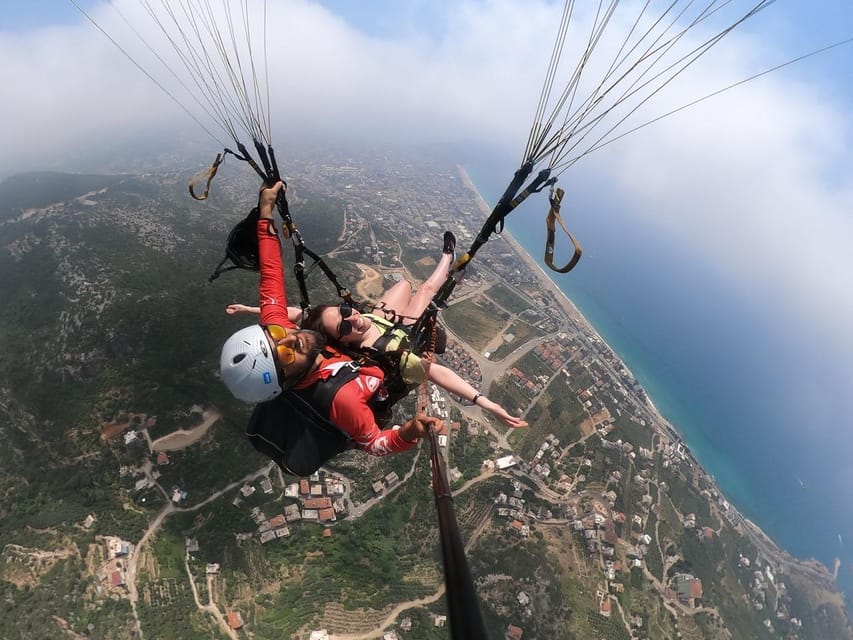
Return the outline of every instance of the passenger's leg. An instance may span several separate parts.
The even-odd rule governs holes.
[[[380,300],[376,312],[385,312],[385,317],[389,320],[395,320],[395,316],[398,316],[404,313],[412,296],[412,285],[406,280],[401,280],[385,292]]]
[[[442,256],[433,272],[414,294],[409,301],[404,314],[408,318],[417,318],[421,315],[447,278],[449,269],[454,258],[455,238],[451,232],[445,232],[444,245]],[[403,324],[412,324],[415,320],[406,320]]]

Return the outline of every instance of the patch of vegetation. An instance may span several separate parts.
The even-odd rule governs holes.
[[[652,536],[652,542],[647,547],[647,552],[644,558],[647,567],[652,574],[659,580],[663,580],[663,563],[658,546],[658,541],[654,535],[657,518],[654,512],[650,510],[648,517],[645,530]]]
[[[601,615],[597,612],[587,612],[587,618],[591,627],[595,631],[596,637],[605,640],[630,640],[630,635],[622,623],[615,617],[607,618]]]
[[[133,637],[129,623],[130,605],[125,601],[102,600],[94,601],[91,596],[94,587],[93,580],[80,580],[81,565],[76,559],[66,559],[58,562],[34,584],[18,586],[0,579],[0,595],[4,603],[4,615],[0,617],[0,636],[12,638],[48,638],[61,637],[63,633],[60,620],[65,621],[70,629],[79,634],[87,633],[89,626],[100,636],[128,640]],[[40,614],[33,615],[34,610]]]
[[[635,447],[651,448],[652,430],[648,425],[642,425],[631,419],[626,407],[622,405],[621,416],[616,406],[606,403],[613,421],[614,428],[608,436],[608,440],[621,440],[632,443]]]
[[[458,482],[460,484],[477,475],[480,471],[483,461],[493,457],[492,449],[489,445],[489,439],[485,434],[473,435],[469,433],[467,427],[463,426],[453,434],[450,440],[450,466],[458,469],[464,474]]]
[[[698,493],[693,487],[682,480],[680,480],[673,476],[669,476],[668,481],[669,489],[668,496],[677,510],[684,516],[686,516],[692,513],[696,515],[697,526],[703,526],[711,523],[711,515],[709,502]]]
[[[524,345],[531,339],[543,334],[525,321],[515,320],[505,332],[505,335],[510,334],[514,336],[511,342],[504,341],[498,348],[491,352],[489,359],[493,361],[499,361],[503,359],[511,353]]]
[[[554,378],[529,412],[527,418],[530,425],[527,429],[517,429],[511,432],[510,437],[513,447],[522,457],[531,458],[549,433],[555,435],[562,444],[578,439],[581,435],[579,425],[586,415],[581,404],[573,392],[567,393],[564,384],[565,379],[561,374]]]
[[[500,333],[509,317],[507,313],[499,309],[492,303],[482,296],[477,295],[450,306],[442,312],[444,321],[452,331],[478,351],[482,351],[496,335]]]
[[[486,291],[485,295],[492,299],[498,305],[507,311],[512,314],[518,314],[531,307],[532,303],[517,293],[510,287],[502,283],[498,283]]]

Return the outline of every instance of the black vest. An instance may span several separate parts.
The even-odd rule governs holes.
[[[333,399],[341,387],[358,376],[360,368],[356,362],[348,362],[328,378],[320,380],[306,388],[297,390],[287,390],[274,399],[256,406],[249,421],[246,433],[255,448],[272,459],[286,473],[298,476],[309,476],[329,460],[343,451],[355,447],[350,436],[334,425],[329,419]]]

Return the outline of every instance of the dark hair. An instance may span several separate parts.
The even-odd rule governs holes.
[[[315,336],[315,340],[306,353],[307,357],[304,365],[297,369],[292,369],[281,384],[282,389],[288,389],[296,384],[307,374],[312,370],[318,355],[325,349],[327,341],[324,335],[316,331],[303,329],[299,331]]]
[[[304,315],[301,323],[301,327],[306,330],[309,330],[325,336],[326,334],[323,329],[322,322],[322,315],[325,310],[336,306],[337,305],[326,304],[314,306]]]

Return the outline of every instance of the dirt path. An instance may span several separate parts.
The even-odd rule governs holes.
[[[215,492],[206,499],[190,507],[179,508],[169,501],[166,493],[158,483],[154,483],[166,496],[166,504],[149,525],[142,537],[135,545],[128,562],[126,580],[137,636],[142,639],[145,637],[142,630],[137,608],[139,597],[137,582],[138,564],[144,548],[148,541],[156,534],[166,517],[175,512],[191,512],[197,510],[228,492],[263,475],[269,475],[275,463],[269,463],[257,471],[253,472]],[[201,610],[207,610],[203,606]]]
[[[195,603],[199,610],[205,611],[215,618],[220,629],[233,640],[239,640],[236,632],[230,628],[224,617],[218,607],[213,600],[211,586],[212,580],[212,576],[207,576],[208,596],[208,604],[202,604],[199,599],[198,592],[189,564],[189,552],[187,551],[185,559],[185,567],[189,580]]]
[[[221,414],[214,409],[204,411],[202,415],[203,421],[200,425],[189,430],[181,429],[161,437],[151,443],[151,450],[154,452],[167,451],[175,451],[188,447],[201,439],[215,422],[221,418]]]
[[[381,273],[369,266],[359,263],[357,265],[361,272],[362,276],[355,287],[356,298],[362,300],[379,300],[384,292],[383,281],[383,277]]]
[[[382,638],[387,628],[391,626],[402,612],[412,608],[425,606],[439,600],[445,594],[445,586],[441,585],[434,594],[423,598],[406,601],[398,604],[380,621],[375,630],[360,633],[340,634],[330,634],[330,640],[369,640],[377,638]],[[465,545],[466,552],[474,545],[482,532],[491,520],[492,509],[490,504],[487,510],[481,515],[469,539]],[[452,492],[454,496],[463,492],[480,482],[494,475],[494,471],[486,471],[471,479],[460,488]]]
[[[342,634],[330,634],[330,640],[368,640],[378,638],[382,638],[387,628],[393,623],[402,612],[408,609],[433,603],[442,597],[445,591],[445,587],[441,586],[433,595],[423,598],[409,601],[399,604],[391,610],[387,616],[380,622],[376,630],[362,633]]]

